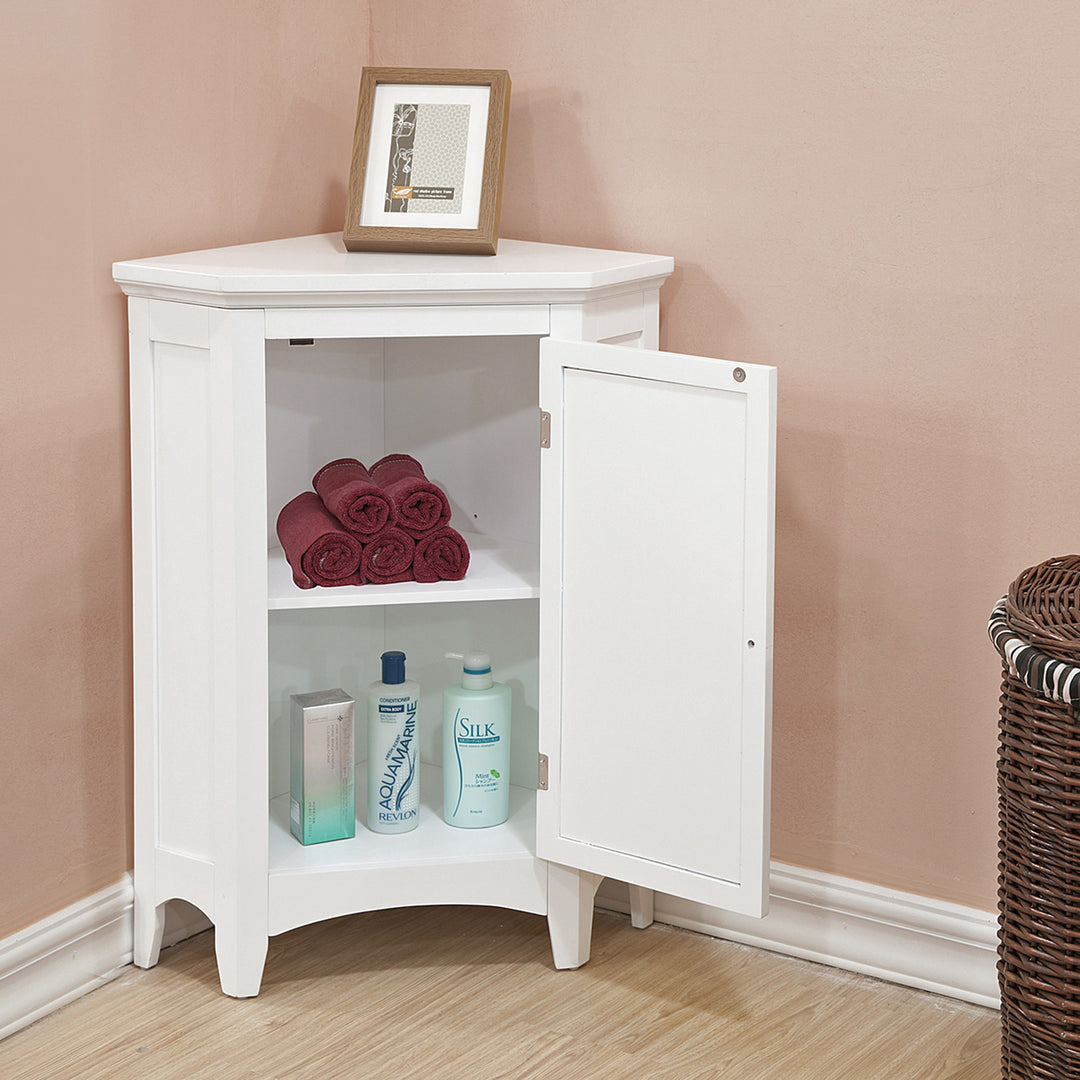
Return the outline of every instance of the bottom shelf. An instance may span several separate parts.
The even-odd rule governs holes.
[[[545,914],[547,910],[547,863],[535,855],[535,791],[511,786],[509,819],[504,825],[483,829],[457,829],[442,821],[442,769],[422,763],[420,819],[415,831],[388,836],[366,830],[366,778],[359,768],[356,782],[357,830],[356,838],[304,846],[293,837],[289,828],[289,795],[281,795],[270,802],[269,853],[269,932],[272,936],[309,923],[350,913],[401,906],[437,904],[480,904]]]

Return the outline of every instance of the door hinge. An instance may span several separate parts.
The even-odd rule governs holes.
[[[538,786],[539,790],[548,790],[548,768],[549,760],[547,755],[543,754],[539,754],[538,763]]]
[[[540,448],[550,448],[551,442],[551,416],[549,412],[541,410],[540,417]]]

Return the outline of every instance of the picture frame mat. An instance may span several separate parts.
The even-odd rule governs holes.
[[[456,85],[379,83],[375,89],[367,163],[361,209],[361,223],[365,226],[412,228],[423,227],[476,229],[479,223],[491,87],[486,85]],[[389,212],[385,210],[386,171],[393,134],[394,106],[400,103],[417,104],[464,104],[470,107],[461,213],[456,214]]]

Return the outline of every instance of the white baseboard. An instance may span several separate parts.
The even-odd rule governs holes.
[[[120,975],[132,963],[133,939],[133,884],[128,874],[117,884],[85,899],[0,942],[0,1040]],[[173,944],[209,927],[209,921],[195,908],[174,900],[167,910],[164,945]]]
[[[996,972],[996,915],[813,871],[774,863],[771,876],[770,915],[758,921],[658,893],[654,902],[657,921],[991,1007],[999,1006]],[[118,883],[0,942],[0,1039],[118,976],[132,961],[133,888],[129,874]],[[171,945],[206,929],[211,925],[198,909],[175,900],[168,908],[163,945]],[[597,895],[597,907],[628,912],[628,891],[624,884],[606,879]]]
[[[129,876],[121,882],[51,916],[0,942],[0,1039],[118,976],[132,958],[132,884]]]
[[[771,868],[770,913],[763,919],[736,916],[702,905],[660,894],[655,897],[655,920],[714,936],[856,972],[989,1007],[1000,1007],[996,970],[997,914],[774,862]],[[597,906],[625,912],[630,910],[627,886],[607,879],[597,895]]]

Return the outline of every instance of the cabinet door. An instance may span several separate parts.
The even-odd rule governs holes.
[[[768,893],[776,369],[618,346],[545,339],[541,341],[541,406],[550,444],[541,450],[540,753],[547,756],[547,786],[538,793],[538,854],[548,860],[743,914],[764,915]]]

